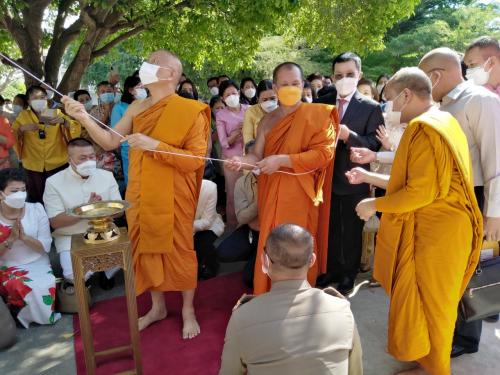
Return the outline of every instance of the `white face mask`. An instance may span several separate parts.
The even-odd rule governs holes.
[[[226,105],[232,108],[237,108],[239,105],[240,104],[239,99],[240,99],[238,94],[234,94],[227,97],[226,97],[225,101]]]
[[[479,85],[484,85],[488,83],[490,76],[491,69],[487,72],[484,67],[488,63],[488,59],[483,66],[479,66],[475,68],[471,68],[466,70],[466,76],[467,80],[472,81],[474,84]]]
[[[27,196],[27,195],[26,191],[18,191],[7,195],[4,194],[4,200],[5,204],[12,208],[19,209],[23,208],[24,207]]]
[[[54,92],[51,90],[46,90],[47,95],[47,99],[50,100],[52,100],[54,97]]]
[[[357,87],[358,79],[353,77],[345,77],[335,82],[335,86],[337,91],[340,96],[344,97],[349,95],[355,91]]]
[[[135,92],[134,96],[136,100],[139,100],[147,98],[147,93],[146,89],[142,88],[138,88],[134,90],[136,91]]]
[[[97,168],[95,160],[88,160],[80,164],[76,165],[76,172],[80,175],[84,177],[87,177],[93,174]]]
[[[92,100],[87,100],[89,101],[85,102],[84,106],[86,111],[89,113],[93,106]]]
[[[13,113],[17,115],[18,114],[23,110],[23,107],[20,105],[14,104],[13,107]]]
[[[388,125],[393,126],[398,126],[402,123],[401,119],[402,113],[402,111],[406,105],[407,104],[403,105],[400,111],[394,111],[393,108],[394,101],[405,92],[403,91],[397,95],[394,99],[386,102],[385,109],[385,121]]]
[[[313,99],[312,97],[307,96],[303,98],[305,99],[304,100],[308,103],[312,103]]]
[[[219,90],[217,86],[214,86],[209,89],[211,90],[209,90],[212,96],[215,96],[219,94]]]
[[[34,111],[39,112],[39,113],[47,109],[47,100],[45,99],[35,99],[31,101],[31,107],[32,107]]]
[[[252,99],[256,94],[256,89],[254,88],[251,88],[244,90],[244,94],[248,99]]]
[[[147,85],[155,83],[161,80],[165,80],[166,79],[161,79],[157,77],[157,73],[160,68],[169,69],[171,69],[167,67],[163,67],[146,62],[143,62],[143,63],[140,68],[139,73],[139,77],[143,85]]]
[[[278,101],[276,100],[270,100],[260,103],[261,108],[267,113],[274,111],[278,106]]]

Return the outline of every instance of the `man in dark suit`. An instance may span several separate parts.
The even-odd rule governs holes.
[[[369,169],[369,165],[360,165],[350,162],[350,147],[365,147],[375,151],[381,146],[376,137],[376,129],[384,123],[381,109],[378,103],[361,95],[357,90],[357,84],[362,75],[360,57],[353,53],[347,52],[339,55],[334,59],[332,65],[333,75],[336,91],[319,98],[316,102],[337,105],[341,125],[339,140],[336,151],[333,182],[329,236],[329,247],[327,273],[318,278],[318,286],[326,286],[334,282],[339,282],[338,290],[345,295],[352,291],[355,279],[359,270],[362,246],[362,234],[364,223],[356,214],[355,207],[360,201],[369,196],[369,184],[350,185],[344,173],[357,166]]]

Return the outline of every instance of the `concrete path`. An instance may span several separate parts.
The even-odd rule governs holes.
[[[18,341],[15,346],[8,350],[0,353],[0,374],[11,375],[32,375],[36,374],[59,375],[70,375],[75,374],[75,365],[72,332],[72,317],[67,315],[54,326],[34,326],[27,330],[18,328]],[[394,360],[385,352],[386,340],[388,300],[381,288],[362,289],[351,299],[352,307],[359,329],[363,346],[365,375],[389,375],[408,367],[408,364],[401,363]],[[484,323],[480,351],[472,355],[465,355],[452,361],[454,375],[500,375],[500,323]],[[97,287],[93,289],[98,299],[109,298],[122,294],[124,289],[120,286],[116,286],[111,292],[103,292]]]

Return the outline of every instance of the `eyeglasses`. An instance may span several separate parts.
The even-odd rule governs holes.
[[[273,259],[269,256],[269,255],[267,251],[265,246],[264,245],[264,250],[263,250],[265,254],[268,258],[273,265],[274,263]]]

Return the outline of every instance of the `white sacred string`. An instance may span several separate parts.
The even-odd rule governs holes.
[[[182,157],[199,159],[222,162],[223,163],[231,163],[230,160],[206,157],[160,150],[147,149],[145,150],[150,152],[166,154],[174,156]],[[44,82],[39,78],[29,71],[11,59],[0,52],[0,56],[6,60],[11,64],[24,72],[34,79],[39,82],[43,85],[49,88],[55,93],[61,96],[66,96],[48,84]],[[95,121],[95,122],[104,127],[122,139],[126,139],[126,137],[90,114],[87,115]],[[306,175],[312,173],[316,171],[316,169],[300,173],[296,173],[279,170],[274,173],[281,173],[289,175],[296,176]],[[241,166],[246,166],[251,167],[254,174],[258,175],[260,174],[260,170],[257,165],[241,162],[237,162]]]

